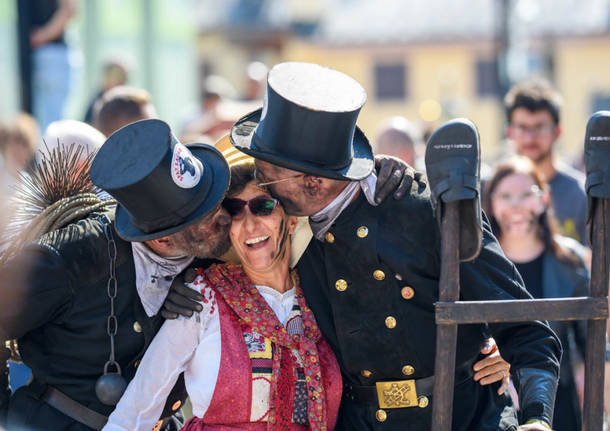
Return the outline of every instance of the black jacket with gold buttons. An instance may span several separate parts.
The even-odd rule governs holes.
[[[72,399],[101,414],[108,415],[115,407],[102,404],[95,395],[95,382],[103,373],[104,365],[110,356],[110,344],[107,327],[110,304],[107,288],[109,273],[108,243],[98,218],[92,216],[45,236],[39,243],[30,245],[13,261],[0,270],[0,325],[5,337],[18,339],[22,359],[32,370],[36,383],[20,388],[11,396],[7,410],[7,429],[48,430],[90,430],[39,399],[48,384],[52,386]],[[131,243],[122,240],[113,232],[117,247],[116,276],[118,283],[115,311],[118,321],[118,330],[115,340],[116,359],[126,380],[130,381],[135,374],[139,361],[164,320],[159,316],[148,317],[143,308],[136,289],[135,272]],[[185,400],[186,394],[183,386],[176,388],[169,397],[165,414],[171,415],[172,408]],[[163,429],[176,430],[180,428],[182,420],[180,414],[170,419]]]
[[[336,354],[346,383],[361,386],[374,386],[375,382],[425,378],[434,375],[436,336],[433,304],[438,298],[438,284],[440,272],[440,233],[432,212],[428,190],[417,190],[414,184],[411,194],[400,200],[388,199],[377,207],[370,205],[362,194],[346,208],[331,227],[325,241],[312,240],[298,264],[302,287],[323,333]],[[510,430],[517,426],[515,412],[508,397],[495,395],[496,387],[482,387],[472,380],[472,364],[477,360],[485,337],[482,325],[463,325],[459,327],[456,362],[457,369],[454,405],[454,430]],[[515,376],[522,370],[539,370],[537,386],[546,381],[552,387],[557,375],[561,349],[558,340],[545,322],[489,324],[503,356],[510,362]],[[504,256],[488,225],[484,224],[483,249],[476,261],[460,264],[461,300],[530,298],[515,267]],[[337,429],[372,429],[429,430],[431,406],[393,409],[378,413],[379,406],[344,399]],[[532,407],[520,406],[529,416],[546,419],[550,424],[554,394],[543,401],[538,393],[532,399]]]

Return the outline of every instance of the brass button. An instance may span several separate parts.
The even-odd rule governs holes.
[[[395,318],[391,316],[389,316],[385,319],[385,323],[386,327],[390,329],[395,328],[395,327],[397,323]]]
[[[365,238],[368,234],[368,229],[366,226],[362,226],[357,229],[357,236],[360,238]]]
[[[142,328],[141,324],[137,321],[133,323],[133,329],[136,333],[140,333],[142,332]]]
[[[395,278],[400,281],[404,280],[403,279],[402,275],[397,273],[396,275],[395,273]]]
[[[413,288],[409,286],[406,286],[401,289],[401,295],[404,299],[409,300],[413,298],[415,293]]]
[[[347,283],[345,280],[341,279],[340,279],[336,281],[335,286],[336,290],[343,292],[344,291],[347,289]]]
[[[386,421],[387,417],[387,413],[382,409],[380,409],[376,411],[376,418],[379,422],[383,422]]]
[[[182,403],[180,400],[176,401],[172,406],[172,410],[175,411],[176,411],[181,407]]]
[[[330,232],[326,232],[325,237],[326,241],[329,243],[334,243],[335,239],[334,235]]]
[[[373,272],[373,276],[376,280],[380,281],[385,279],[385,273],[381,270],[376,270]]]
[[[152,429],[152,431],[159,431],[161,428],[163,424],[163,420],[158,420],[154,425]]]
[[[424,408],[428,406],[429,402],[428,398],[425,396],[421,396],[419,397],[418,398],[418,405],[420,408]]]
[[[414,367],[410,365],[405,365],[402,369],[402,373],[407,376],[412,375],[415,371]]]
[[[141,359],[140,361],[139,359],[135,361],[134,364],[134,368],[136,368],[140,365],[141,361]]]
[[[362,376],[366,378],[369,378],[372,374],[373,373],[369,370],[362,370],[361,373]]]

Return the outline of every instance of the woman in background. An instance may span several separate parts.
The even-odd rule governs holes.
[[[536,171],[531,161],[524,157],[515,157],[499,165],[486,185],[483,206],[490,219],[491,227],[506,255],[516,266],[524,281],[526,288],[534,298],[574,297],[588,295],[589,272],[585,263],[586,249],[576,241],[557,234],[556,223],[553,217],[548,186]],[[552,428],[557,431],[572,431],[581,429],[581,415],[572,364],[572,354],[576,346],[584,357],[586,334],[586,321],[549,322],[564,346]]]

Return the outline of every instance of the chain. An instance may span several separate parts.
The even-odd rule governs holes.
[[[120,375],[121,371],[119,364],[115,359],[115,339],[118,329],[118,321],[115,312],[115,306],[114,302],[117,296],[118,290],[116,275],[116,269],[117,247],[112,232],[112,227],[110,221],[104,213],[98,217],[103,226],[104,231],[107,241],[107,247],[109,262],[109,278],[107,284],[107,292],[110,302],[110,313],[107,319],[107,334],[110,339],[110,356],[104,367],[104,373],[108,373],[108,367],[112,365],[116,367],[117,371]]]

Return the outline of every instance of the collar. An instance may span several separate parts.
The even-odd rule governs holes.
[[[150,317],[157,314],[165,299],[175,276],[182,272],[195,258],[187,256],[172,258],[165,258],[158,255],[142,242],[132,242],[132,247],[136,277],[136,287],[146,314]]]
[[[377,206],[374,199],[376,186],[377,175],[373,172],[362,180],[356,181],[351,181],[331,203],[318,212],[310,216],[309,221],[312,230],[316,239],[322,241],[325,234],[346,207],[347,208],[361,189],[370,205]]]

